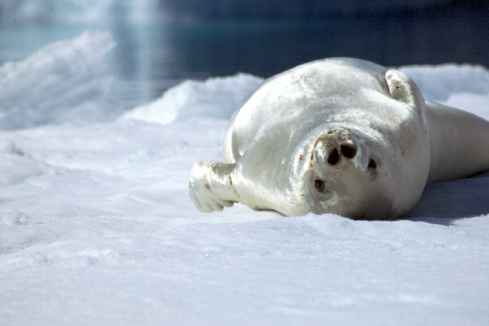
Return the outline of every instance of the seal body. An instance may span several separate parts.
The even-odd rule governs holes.
[[[309,213],[333,213],[356,218],[394,218],[406,213],[417,203],[427,182],[466,176],[489,168],[489,147],[480,145],[489,143],[489,123],[469,113],[435,104],[426,103],[414,82],[401,72],[358,59],[336,58],[316,61],[299,66],[269,79],[251,97],[234,117],[226,136],[224,162],[197,162],[192,169],[189,185],[191,197],[198,208],[203,211],[219,210],[236,202],[240,202],[256,209],[274,210],[288,216],[303,215]]]

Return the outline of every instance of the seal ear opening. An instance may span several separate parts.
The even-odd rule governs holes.
[[[407,75],[402,72],[398,70],[392,69],[388,69],[385,74],[385,80],[390,94],[394,99],[407,104],[413,107],[419,107],[420,103],[419,102],[421,96],[415,84]]]

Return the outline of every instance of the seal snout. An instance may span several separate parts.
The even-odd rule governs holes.
[[[344,159],[351,160],[355,158],[358,152],[358,147],[353,140],[350,131],[343,129],[331,130],[325,135],[319,138],[316,143],[314,149],[314,154],[316,161],[326,161],[329,165],[334,166],[341,162]]]

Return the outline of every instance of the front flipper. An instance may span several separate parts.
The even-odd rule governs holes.
[[[239,196],[233,185],[232,174],[235,168],[235,163],[230,164],[215,162],[199,162],[194,164],[191,173],[189,184],[189,190],[191,198],[195,205],[200,211],[205,212],[219,211],[226,207],[232,206],[234,202],[239,201]]]
[[[416,85],[407,75],[400,71],[393,69],[389,69],[385,74],[385,80],[389,90],[390,94],[394,99],[407,104],[417,109],[422,107],[424,103],[422,96]]]

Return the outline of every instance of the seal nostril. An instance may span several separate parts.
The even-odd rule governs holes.
[[[324,181],[320,179],[316,179],[315,181],[314,179],[314,187],[315,187],[317,191],[322,193],[325,192],[325,183]]]
[[[340,156],[337,149],[335,148],[330,154],[327,161],[328,161],[328,163],[332,165],[336,165],[339,161],[340,160]]]
[[[351,159],[355,157],[357,150],[355,146],[351,144],[344,144],[340,147],[342,155],[346,157],[347,158]]]
[[[368,165],[368,169],[375,169],[377,168],[377,164],[375,160],[371,159],[370,158]]]

